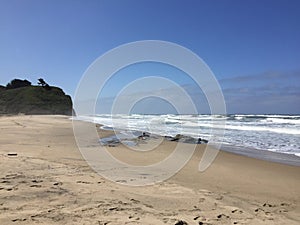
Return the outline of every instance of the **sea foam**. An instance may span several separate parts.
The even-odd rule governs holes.
[[[79,119],[95,123],[103,124],[108,127],[112,127],[120,129],[144,131],[159,135],[168,136],[173,136],[177,134],[184,134],[196,138],[200,137],[208,139],[214,137],[214,141],[224,144],[228,144],[236,146],[247,147],[263,150],[268,150],[283,153],[294,154],[300,157],[300,115],[244,115],[240,114],[232,115],[175,115],[171,114],[161,115],[143,115],[139,114],[127,115],[117,114],[115,115],[105,114],[81,117]],[[221,136],[215,137],[217,133]],[[225,132],[223,136],[221,131]]]

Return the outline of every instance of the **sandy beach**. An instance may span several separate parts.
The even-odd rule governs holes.
[[[198,172],[198,165],[205,145],[198,145],[194,155],[185,167],[177,174],[163,183],[142,187],[133,187],[115,183],[103,178],[88,166],[77,147],[73,133],[72,122],[68,116],[2,116],[0,120],[0,224],[93,224],[97,225],[130,224],[268,224],[300,224],[300,167],[265,161],[221,151],[211,166],[204,172]],[[124,146],[111,147],[109,151],[117,158],[132,164],[140,163],[150,164],[167,156],[176,143],[164,141],[160,146],[158,150],[145,153],[128,155],[130,151]],[[111,131],[101,131],[103,136],[109,135]]]

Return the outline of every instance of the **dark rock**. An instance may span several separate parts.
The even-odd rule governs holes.
[[[172,141],[173,137],[171,136],[164,136],[165,140],[170,141]]]
[[[121,141],[119,139],[115,138],[108,137],[106,138],[101,138],[100,141],[101,145],[111,147],[115,147],[121,144]]]
[[[180,135],[182,134],[177,134],[173,139],[173,141],[179,141],[179,140],[184,138],[188,136]]]
[[[150,137],[150,133],[146,132],[143,132],[142,135],[144,137]]]
[[[138,135],[138,139],[140,139],[144,140],[150,137],[150,133],[146,132],[143,132],[139,137]]]
[[[196,144],[208,143],[208,141],[204,139],[200,138],[194,138],[189,136],[181,135],[183,134],[178,134],[174,137],[169,136],[165,136],[165,139],[169,141],[173,141],[185,143]]]
[[[203,143],[208,143],[208,140],[199,138],[202,144]]]
[[[198,144],[204,144],[208,143],[208,140],[200,138],[194,140],[197,140],[195,142]]]

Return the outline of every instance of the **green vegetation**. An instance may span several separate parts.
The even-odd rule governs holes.
[[[27,86],[11,88],[11,85],[8,87],[0,86],[0,114],[17,114],[21,113],[26,114],[51,114],[72,115],[72,102],[71,97],[65,94],[61,88],[50,86],[46,87],[40,86]],[[12,84],[12,82],[8,83]]]

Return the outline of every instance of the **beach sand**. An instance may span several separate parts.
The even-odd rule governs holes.
[[[166,181],[155,185],[140,187],[133,187],[115,183],[105,179],[92,170],[83,158],[76,144],[72,127],[72,121],[67,116],[2,116],[0,122],[0,224],[103,224],[185,224],[178,221],[184,221],[189,224],[300,224],[300,167],[264,161],[221,151],[211,166],[204,172],[198,172],[198,165],[205,145],[199,145],[192,158],[184,168],[174,176]],[[132,164],[150,164],[160,160],[168,155],[176,143],[164,141],[157,151],[134,154],[122,145],[109,148],[110,152],[119,159]],[[101,131],[102,136],[110,135],[111,131]]]

